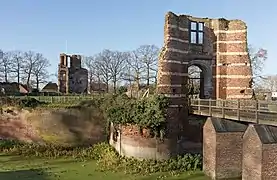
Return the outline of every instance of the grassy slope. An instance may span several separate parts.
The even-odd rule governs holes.
[[[173,180],[207,180],[201,172],[192,173],[191,175],[183,174],[179,176],[171,177],[166,177],[169,175],[163,174],[155,174],[151,176],[126,175],[123,173],[101,172],[97,171],[95,161],[77,162],[72,159],[55,159],[55,160],[31,158],[23,158],[19,156],[7,156],[0,153],[0,180],[39,180],[78,180],[76,179],[89,180],[93,179],[100,180],[150,180],[161,179],[162,176],[164,179]]]

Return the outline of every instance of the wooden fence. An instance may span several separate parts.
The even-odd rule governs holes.
[[[192,113],[198,115],[209,116],[229,119],[233,120],[250,122],[254,123],[272,125],[277,125],[277,102],[271,101],[266,101],[244,100],[224,100],[202,99],[190,99],[191,103]]]

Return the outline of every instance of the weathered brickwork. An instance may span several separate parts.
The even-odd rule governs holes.
[[[193,17],[188,15],[177,15],[169,11],[165,16],[164,35],[164,45],[160,53],[159,64],[157,92],[161,94],[165,94],[171,99],[170,104],[172,108],[176,107],[176,113],[171,116],[168,126],[171,124],[186,121],[186,119],[180,119],[180,115],[181,111],[177,111],[180,107],[187,107],[187,94],[188,66],[195,65],[202,69],[204,79],[202,82],[201,94],[207,98],[220,98],[225,99],[248,98],[253,94],[250,88],[251,73],[249,63],[249,59],[247,51],[247,30],[246,25],[243,21],[237,20],[214,19]],[[194,38],[193,33],[197,34]],[[177,128],[172,131],[178,131]],[[203,36],[202,39],[201,32]]]
[[[273,180],[277,179],[277,172],[276,170],[277,166],[276,162],[277,152],[277,127],[268,126],[264,125],[249,125],[243,137],[243,151],[242,174],[242,179],[245,180],[251,179],[252,180]]]
[[[182,87],[173,87],[173,88],[169,86],[159,86],[161,87],[157,87],[157,91],[166,93],[167,94],[172,94],[177,93],[175,94],[180,94],[184,91],[182,91]]]
[[[189,65],[185,64],[178,64],[171,62],[161,62],[160,66],[162,71],[165,72],[181,72],[184,70],[182,69],[186,69],[188,68],[187,66]]]
[[[76,93],[78,94],[83,93],[87,93],[88,85],[88,73],[87,69],[81,67],[81,56],[79,55],[72,55],[72,56],[65,54],[60,54],[60,62],[58,68],[58,88],[59,92],[68,94],[69,93]],[[68,56],[70,59],[70,67],[68,67]]]
[[[221,52],[245,52],[247,50],[247,46],[246,42],[242,43],[228,43],[230,44],[223,43],[219,43],[219,46],[218,51]],[[236,40],[226,40],[229,41],[238,41]]]
[[[229,55],[227,56],[219,56],[217,60],[218,60],[217,64],[230,63],[230,62],[234,64],[237,63],[243,63],[249,65],[250,61],[249,63],[249,59],[248,55]]]
[[[228,66],[229,65],[223,66],[225,65],[221,66],[217,66],[217,70],[220,75],[234,75],[245,76],[249,76],[250,73],[251,75],[251,71],[249,67],[242,64],[243,65],[233,66],[231,64]]]
[[[228,120],[217,118],[208,118],[204,126],[203,131],[203,170],[207,175],[213,179],[220,179],[237,178],[241,177],[242,173],[242,153],[243,141],[242,137],[247,127],[247,125],[242,124]]]

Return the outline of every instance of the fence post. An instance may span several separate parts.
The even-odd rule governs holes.
[[[209,101],[209,116],[212,116],[212,102],[210,98]]]
[[[255,102],[255,119],[257,124],[259,124],[258,114],[259,112],[259,103],[257,99]]]
[[[225,100],[222,100],[222,118],[225,118]]]
[[[240,99],[238,99],[237,104],[237,118],[240,122]]]

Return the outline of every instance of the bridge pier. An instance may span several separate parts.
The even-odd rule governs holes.
[[[204,173],[213,179],[220,179],[237,178],[242,176],[242,146],[243,140],[242,138],[244,133],[247,128],[247,125],[232,121],[224,119],[212,117],[209,117],[206,122],[203,129],[203,169]]]
[[[243,158],[242,167],[242,180],[263,180],[261,179],[270,180],[277,180],[277,170],[276,172],[277,166],[277,127],[270,126],[266,125],[260,125],[256,124],[254,125],[249,125],[243,137]]]

